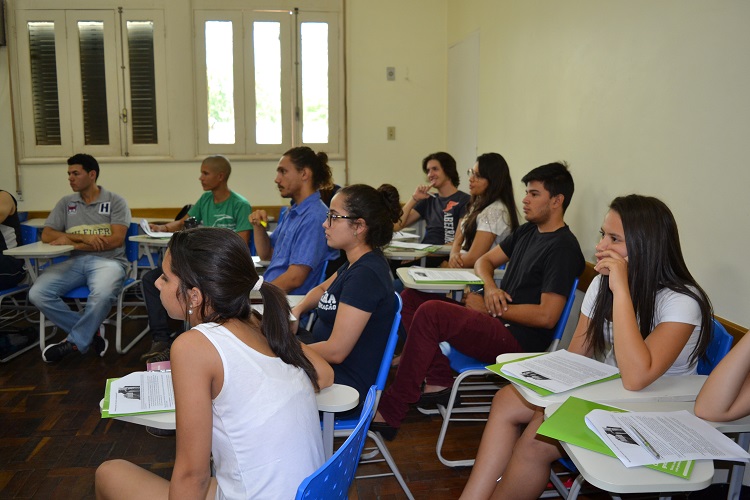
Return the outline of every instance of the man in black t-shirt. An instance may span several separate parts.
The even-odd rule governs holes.
[[[405,291],[402,321],[408,333],[395,381],[382,395],[374,422],[379,430],[393,435],[405,416],[411,403],[438,401],[449,394],[453,379],[448,359],[440,352],[439,343],[447,340],[455,349],[489,364],[501,353],[544,350],[549,344],[553,330],[560,317],[574,280],[583,272],[585,262],[577,240],[564,221],[564,212],[570,202],[574,188],[573,180],[565,165],[553,163],[533,169],[522,180],[526,185],[523,209],[527,222],[476,262],[475,271],[485,283],[484,294],[472,293],[466,297],[465,306],[449,300],[429,300],[414,308],[416,294],[410,290]],[[494,269],[508,262],[501,288],[496,286],[493,277]],[[425,381],[424,394],[420,394],[420,385]]]

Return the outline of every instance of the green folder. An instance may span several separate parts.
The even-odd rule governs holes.
[[[527,388],[543,396],[548,396],[555,393],[524,380],[516,378],[501,372],[501,369],[504,365],[547,354],[546,353],[529,356],[487,366],[486,368],[496,374],[510,381]],[[575,388],[576,389],[603,382],[620,378],[620,374],[618,373],[611,376],[585,384]]]
[[[616,458],[616,454],[585,424],[585,416],[591,411],[595,409],[617,412],[628,412],[621,409],[585,400],[571,396],[560,406],[558,410],[543,422],[536,433],[548,437]],[[686,479],[690,478],[695,461],[681,461],[644,466],[652,469]]]

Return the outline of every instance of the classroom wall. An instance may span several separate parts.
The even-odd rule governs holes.
[[[423,178],[420,161],[427,153],[445,148],[446,0],[380,1],[346,0],[348,119],[349,143],[348,150],[349,182],[363,182],[377,185],[384,182],[394,183],[406,197]],[[194,201],[202,193],[197,179],[201,157],[197,155],[194,137],[172,137],[171,158],[167,160],[102,162],[101,184],[126,197],[132,208],[161,207],[178,207]],[[170,123],[195,123],[195,117],[184,103],[194,100],[193,76],[187,64],[192,57],[191,17],[188,3],[181,0],[163,0],[168,30],[167,40],[168,78],[184,82],[168,96]],[[21,210],[41,211],[50,209],[59,198],[70,191],[65,178],[66,164],[62,162],[21,164],[23,200],[20,204]],[[244,161],[234,160],[230,186],[247,197],[253,205],[280,205],[288,202],[279,197],[273,182],[277,161]],[[0,47],[0,188],[13,191],[15,184],[13,168],[15,161],[11,124],[7,47]],[[335,182],[345,183],[345,161],[331,161]],[[396,66],[397,81],[386,82],[386,66]],[[386,141],[387,126],[396,126],[396,141]]]
[[[533,167],[556,160],[568,160],[576,182],[576,192],[566,217],[590,261],[608,202],[616,196],[633,192],[661,197],[674,212],[680,228],[684,254],[692,272],[711,297],[717,314],[741,325],[750,326],[750,270],[745,263],[750,236],[747,230],[750,205],[746,145],[750,132],[750,60],[747,56],[750,39],[746,24],[750,16],[750,2],[740,0],[569,0],[559,2],[536,0],[448,0],[448,44],[456,43],[478,29],[481,37],[479,151],[499,151],[506,157],[516,180]],[[520,201],[523,186],[519,182],[516,198]]]

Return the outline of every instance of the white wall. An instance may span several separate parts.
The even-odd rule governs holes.
[[[555,160],[568,160],[577,185],[567,219],[590,260],[606,206],[615,196],[635,192],[660,197],[673,209],[680,227],[683,250],[693,274],[711,296],[717,314],[737,323],[750,326],[750,268],[744,263],[750,243],[749,220],[750,204],[746,144],[750,135],[750,32],[746,26],[750,15],[750,2],[740,0],[568,0],[559,2],[539,0],[448,0],[448,44],[455,43],[479,28],[482,41],[480,86],[479,151],[500,151],[508,160],[515,180],[533,167]],[[516,183],[519,202],[523,185]]]

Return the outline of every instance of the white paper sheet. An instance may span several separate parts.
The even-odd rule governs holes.
[[[148,221],[145,219],[141,219],[140,225],[146,235],[150,237],[157,238],[170,238],[173,233],[171,232],[160,232],[151,230]]]
[[[626,467],[690,460],[711,459],[741,461],[745,462],[750,461],[750,455],[733,441],[704,421],[684,410],[676,412],[638,412],[618,413],[601,410],[592,410],[585,418],[587,426],[598,435],[617,456]]]
[[[564,392],[589,383],[604,379],[618,373],[618,368],[596,361],[590,358],[563,350],[559,350],[548,354],[506,364],[502,367],[501,371],[508,375],[525,381],[548,390],[554,393]]]

